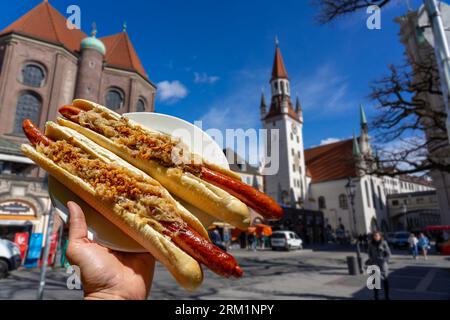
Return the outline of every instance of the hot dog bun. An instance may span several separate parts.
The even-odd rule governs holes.
[[[146,249],[167,268],[181,286],[191,291],[197,288],[202,283],[203,273],[198,262],[178,247],[171,241],[142,220],[137,214],[132,214],[113,203],[102,201],[96,195],[94,188],[83,180],[57,165],[30,145],[23,144],[21,148],[24,154],[69,188],[86,202]],[[95,144],[73,130],[62,127],[52,122],[48,122],[46,126],[46,136],[54,140],[65,140],[89,153],[93,156],[107,162],[123,165],[124,161],[112,153]],[[181,217],[199,233],[207,237],[207,233],[198,220],[178,204],[177,208]],[[123,167],[131,173],[144,175],[151,184],[159,183],[138,170],[128,165]],[[167,195],[170,196],[166,190]]]
[[[249,211],[246,205],[238,199],[226,191],[207,182],[188,172],[181,173],[177,170],[166,167],[153,160],[148,160],[144,161],[132,156],[127,147],[119,145],[108,138],[96,132],[71,121],[59,117],[57,121],[60,125],[74,129],[103,147],[111,151],[134,166],[140,169],[157,180],[173,194],[210,215],[229,223],[241,229],[246,229],[250,223],[250,216]],[[120,120],[121,116],[107,108],[95,103],[85,100],[78,99],[73,101],[73,105],[83,110],[88,111],[94,109],[97,111],[105,114],[112,119]],[[204,165],[235,179],[240,179],[238,175],[231,171],[204,161]],[[129,119],[130,124],[141,128],[150,134],[162,134],[142,126]]]

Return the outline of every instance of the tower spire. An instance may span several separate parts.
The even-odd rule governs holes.
[[[92,26],[91,36],[95,38],[97,33],[97,26],[95,21],[94,23],[93,21]]]
[[[358,141],[354,132],[353,130],[353,155],[354,157],[358,157],[359,158],[361,154],[359,146]]]
[[[272,77],[271,81],[275,80],[276,79],[288,79],[288,75],[285,67],[281,52],[277,38],[276,39],[276,47],[275,54],[272,71]]]
[[[266,115],[267,107],[264,92],[262,88],[261,92],[261,96],[260,109],[260,113],[261,119],[264,119]]]
[[[362,104],[360,104],[360,122],[361,126],[366,125],[367,125],[367,120],[364,108]]]

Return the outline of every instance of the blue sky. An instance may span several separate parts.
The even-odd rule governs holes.
[[[315,20],[316,8],[310,6],[310,1],[287,0],[281,1],[196,0],[136,1],[49,0],[51,4],[64,14],[68,5],[75,4],[80,5],[82,28],[85,32],[90,32],[92,22],[96,21],[99,37],[121,31],[123,21],[127,22],[128,32],[151,80],[160,84],[159,96],[156,105],[156,111],[177,116],[189,121],[204,120],[204,127],[233,128],[260,128],[259,105],[261,90],[265,91],[267,100],[270,95],[268,83],[274,54],[274,39],[277,34],[291,81],[292,94],[298,93],[304,109],[304,141],[306,147],[317,145],[328,138],[348,138],[358,126],[358,104],[364,103],[369,117],[373,114],[367,97],[370,82],[385,74],[389,63],[400,63],[403,58],[403,48],[399,41],[397,24],[393,22],[394,17],[406,13],[406,1],[396,1],[381,12],[381,30],[367,30],[366,25],[367,14],[363,11],[327,26],[319,25]],[[0,27],[3,28],[40,2],[20,0],[11,5],[11,1],[0,1]],[[414,8],[418,7],[420,0],[411,1]],[[170,98],[174,93],[178,98]]]

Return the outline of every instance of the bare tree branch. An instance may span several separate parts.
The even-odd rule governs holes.
[[[319,7],[319,13],[317,17],[318,22],[323,24],[328,23],[341,17],[355,12],[366,8],[371,5],[376,5],[380,8],[388,4],[392,0],[313,0],[312,2],[313,6]]]

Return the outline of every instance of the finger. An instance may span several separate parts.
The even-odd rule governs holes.
[[[87,238],[87,226],[84,214],[81,208],[75,202],[69,201],[67,204],[70,213],[69,236],[69,242],[72,242],[86,238]]]

